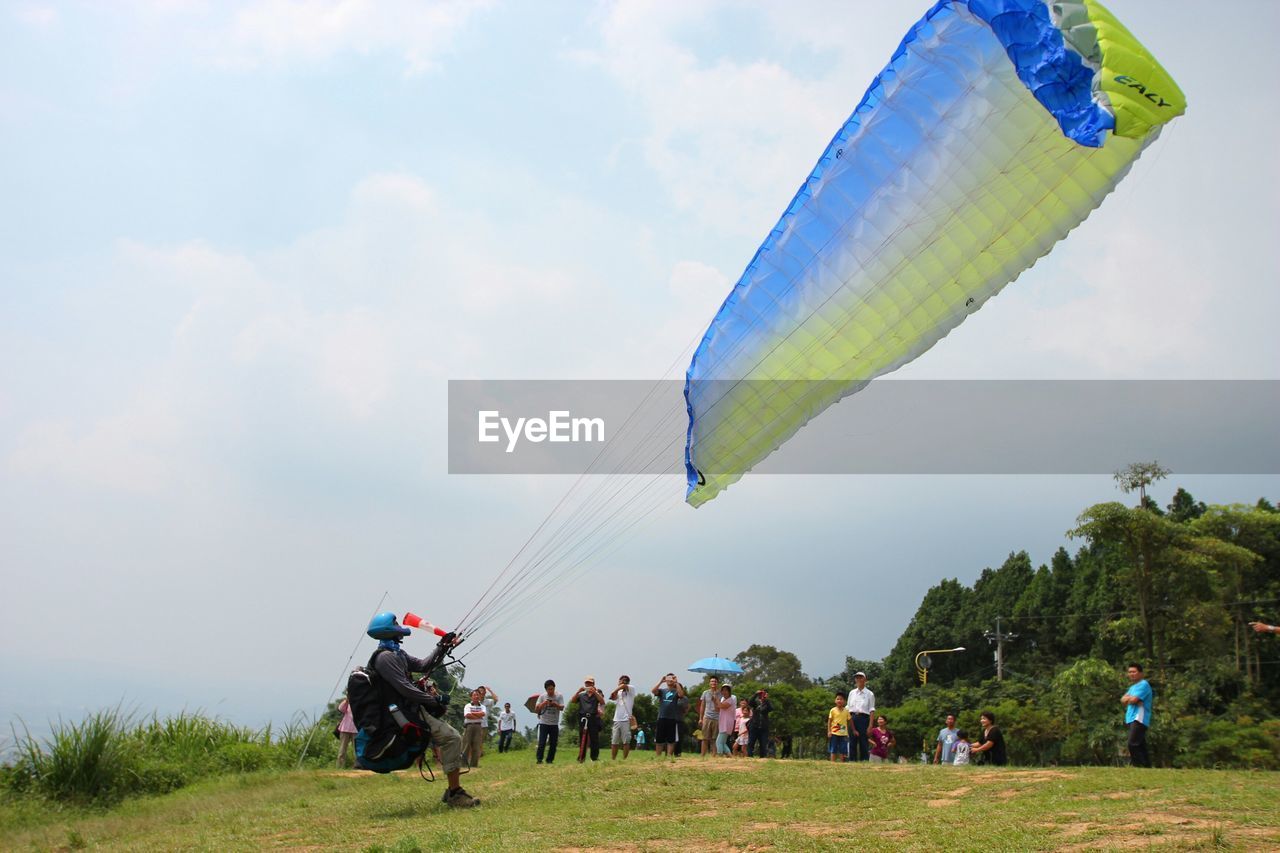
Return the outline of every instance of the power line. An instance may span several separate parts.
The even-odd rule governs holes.
[[[1070,612],[998,617],[1010,621],[1027,621],[1046,620],[1079,617],[1132,615],[1141,612],[1135,608],[1109,610]],[[1271,598],[1267,599],[1240,600],[1228,602],[1223,602],[1221,606],[1228,607],[1240,605],[1261,604],[1280,602],[1280,598]]]

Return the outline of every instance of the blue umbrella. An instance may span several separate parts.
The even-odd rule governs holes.
[[[695,662],[688,667],[689,672],[714,675],[742,675],[744,671],[741,666],[731,660],[713,656],[701,659]]]

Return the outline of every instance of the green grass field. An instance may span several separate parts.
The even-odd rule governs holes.
[[[479,809],[452,811],[439,803],[444,781],[429,785],[410,772],[384,776],[360,772],[314,771],[239,774],[202,782],[170,795],[134,799],[107,811],[60,810],[24,799],[0,804],[0,846],[5,849],[116,848],[135,850],[210,849],[488,850],[493,849],[666,850],[698,845],[706,849],[895,849],[1018,850],[1125,848],[1215,849],[1275,849],[1280,846],[1280,775],[1241,771],[1137,770],[1114,768],[1004,769],[845,765],[810,762],[684,758],[659,760],[651,753],[635,753],[627,761],[535,766],[531,751],[486,756],[483,767],[463,777],[465,786],[484,801]]]

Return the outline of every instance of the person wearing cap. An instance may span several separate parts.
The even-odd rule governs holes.
[[[579,703],[579,728],[580,746],[578,762],[584,762],[588,751],[593,762],[597,760],[599,752],[598,735],[602,725],[604,702],[604,694],[596,688],[594,677],[588,676],[570,701]]]
[[[850,715],[850,730],[849,735],[850,761],[868,761],[870,753],[869,729],[875,709],[875,699],[873,691],[866,687],[867,678],[864,672],[855,672],[855,689],[848,694],[848,708]]]
[[[632,731],[635,724],[634,714],[635,690],[630,684],[630,676],[620,675],[618,685],[608,698],[615,703],[611,736],[611,760],[616,760],[620,746],[623,751],[623,758],[626,759],[631,748]]]

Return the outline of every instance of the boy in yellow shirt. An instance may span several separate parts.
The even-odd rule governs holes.
[[[849,745],[849,724],[851,715],[845,706],[847,698],[845,692],[837,692],[835,696],[835,705],[828,713],[828,749],[830,760],[843,762],[847,760]]]

